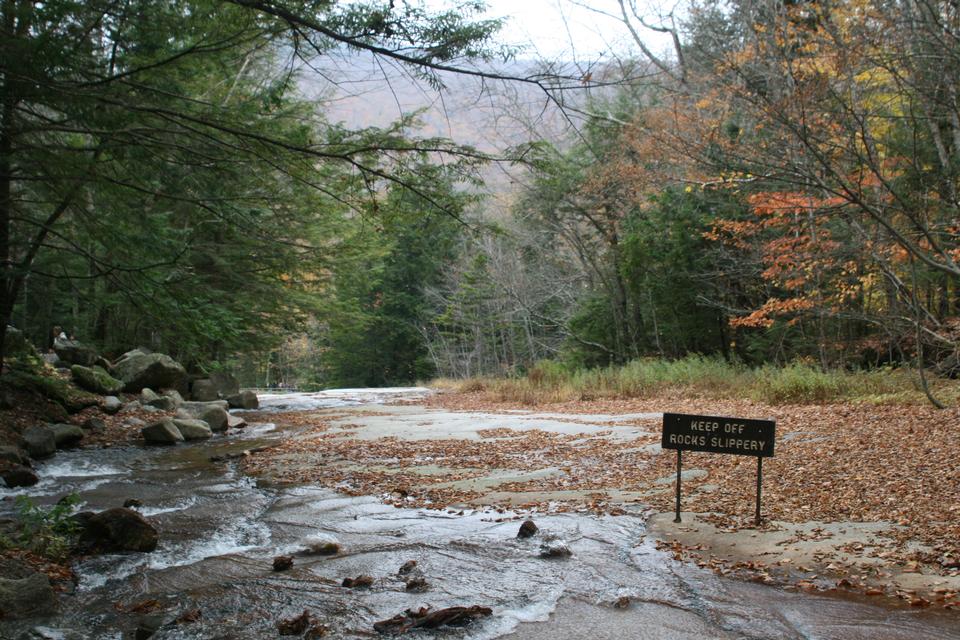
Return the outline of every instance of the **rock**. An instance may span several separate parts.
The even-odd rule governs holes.
[[[55,368],[61,368],[68,365],[62,361],[56,354],[51,352],[47,352],[40,355],[41,359],[47,364]]]
[[[288,555],[282,555],[274,558],[273,561],[273,571],[277,572],[282,571],[289,569],[293,566],[293,557]]]
[[[257,409],[259,406],[259,402],[255,393],[249,390],[245,390],[237,394],[232,395],[227,398],[230,408],[243,409]]]
[[[134,400],[124,404],[120,412],[123,414],[130,413],[141,410],[143,406],[138,400]]]
[[[214,432],[224,431],[227,428],[228,416],[227,412],[222,405],[222,401],[213,401],[211,402],[185,402],[180,408],[177,413],[178,417],[191,418],[202,420],[207,423]]]
[[[74,516],[81,524],[80,545],[86,549],[102,552],[135,551],[148,552],[155,550],[158,542],[157,530],[140,514],[128,508],[121,507],[109,509],[100,513]]]
[[[468,607],[456,606],[430,612],[426,607],[416,611],[408,609],[404,614],[399,614],[390,619],[378,622],[373,625],[375,631],[382,634],[391,633],[401,633],[418,628],[434,629],[444,626],[463,626],[479,618],[492,615],[492,608],[477,605]]]
[[[77,364],[87,367],[94,365],[98,357],[97,352],[92,348],[76,340],[55,338],[53,347],[55,354],[64,362],[71,365]]]
[[[24,447],[32,458],[37,459],[52,456],[56,451],[56,441],[54,431],[49,427],[45,425],[34,425],[24,430],[22,436],[24,443]]]
[[[349,588],[368,588],[373,585],[374,579],[368,575],[361,575],[354,578],[344,578],[342,582],[341,586]]]
[[[537,533],[538,529],[536,525],[533,521],[528,519],[522,523],[519,529],[517,536],[519,538],[528,538],[533,536]]]
[[[118,361],[137,356],[149,355],[153,353],[152,350],[145,347],[139,347],[126,352],[117,359],[117,363]]]
[[[341,547],[338,541],[330,536],[323,535],[319,535],[304,539],[304,549],[300,552],[305,555],[335,555],[341,551]]]
[[[103,419],[95,417],[90,417],[83,422],[81,426],[82,428],[96,433],[105,431],[107,426]]]
[[[4,461],[0,466],[0,475],[8,488],[32,486],[38,483],[39,479],[36,473],[27,466]]]
[[[421,593],[429,590],[429,585],[423,576],[416,576],[406,581],[405,586],[407,592]]]
[[[220,371],[215,371],[209,377],[210,381],[212,382],[220,396],[224,398],[239,393],[239,382],[234,376],[228,373]]]
[[[567,545],[563,540],[555,539],[542,542],[540,549],[540,556],[546,558],[557,558],[568,557],[573,554]]]
[[[163,614],[149,614],[140,618],[134,634],[134,640],[146,640],[156,634],[167,622],[167,617]]]
[[[283,620],[277,624],[278,632],[280,636],[290,636],[292,635],[299,636],[303,635],[314,622],[308,610],[304,610],[300,615],[294,618]]]
[[[212,381],[208,379],[198,379],[193,382],[191,388],[191,400],[203,402],[217,400],[219,397],[216,387]]]
[[[17,578],[0,578],[0,610],[4,619],[12,619],[32,617],[50,616],[56,613],[58,607],[57,597],[46,575],[38,572],[32,572],[27,577]]]
[[[103,398],[101,407],[104,412],[110,415],[113,415],[119,412],[123,406],[122,401],[117,396],[109,395]]]
[[[5,461],[11,463],[29,467],[31,464],[28,452],[19,447],[13,446],[0,446],[0,461]]]
[[[139,410],[149,413],[159,413],[163,411],[160,408],[150,405],[141,405]]]
[[[141,428],[147,425],[145,421],[139,418],[130,416],[124,420],[123,424],[131,428]]]
[[[172,399],[177,407],[183,404],[184,400],[180,392],[175,389],[164,389],[161,394],[161,395]]]
[[[111,372],[113,366],[111,362],[102,356],[98,356],[94,362],[94,366],[99,367],[108,373]]]
[[[242,418],[228,413],[227,420],[227,428],[232,429],[236,429],[243,428],[247,426],[247,422]]]
[[[78,386],[92,392],[102,395],[112,395],[120,392],[123,387],[123,382],[114,378],[105,370],[98,366],[88,367],[76,364],[70,368],[73,379]]]
[[[398,576],[405,576],[409,574],[414,571],[417,567],[417,563],[414,559],[406,562],[402,565],[398,571]]]
[[[146,387],[141,390],[139,402],[143,405],[148,404],[153,401],[158,399],[160,396],[149,387]]]
[[[141,428],[141,434],[147,443],[156,444],[173,444],[184,441],[184,437],[172,420],[167,418]]]
[[[185,389],[189,379],[185,369],[181,365],[165,354],[146,354],[140,353],[122,357],[114,366],[114,375],[124,382],[124,390],[128,392],[137,392],[146,387],[157,389],[162,388],[169,388],[181,391]]]
[[[155,408],[161,411],[173,411],[177,409],[177,404],[173,398],[166,396],[161,396],[148,402],[147,406]]]
[[[210,438],[212,435],[211,427],[204,421],[193,419],[175,419],[171,420],[185,440],[197,440]]]
[[[135,498],[131,498],[124,501],[123,506],[125,508],[135,508],[142,507],[143,505],[142,501]]]
[[[77,446],[84,437],[84,432],[82,428],[76,425],[59,423],[59,424],[49,425],[54,434],[56,447],[60,449],[71,448]]]

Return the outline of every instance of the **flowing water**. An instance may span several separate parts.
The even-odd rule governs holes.
[[[331,638],[376,638],[372,623],[421,606],[485,605],[494,613],[462,629],[413,632],[414,637],[441,638],[605,639],[640,638],[931,639],[960,638],[960,619],[938,612],[883,608],[866,602],[795,593],[725,578],[673,561],[645,538],[642,510],[611,518],[563,513],[535,517],[542,534],[530,539],[517,539],[518,522],[493,510],[438,511],[394,508],[373,497],[347,497],[322,487],[259,487],[229,462],[210,463],[209,456],[233,453],[291,436],[261,423],[229,436],[172,448],[125,447],[65,452],[38,466],[43,481],[27,490],[0,490],[0,517],[13,512],[13,496],[23,494],[44,505],[75,491],[89,510],[118,506],[131,497],[143,501],[141,512],[159,528],[162,542],[154,553],[102,555],[76,564],[80,581],[74,593],[63,597],[61,614],[52,619],[0,623],[1,638],[36,637],[63,638],[127,638],[141,618],[130,606],[154,599],[170,621],[187,611],[199,609],[199,620],[162,626],[154,638],[277,638],[277,622],[307,610],[326,623]],[[277,411],[364,405],[399,396],[414,397],[426,390],[347,390],[339,392],[261,396],[263,407]],[[414,559],[430,587],[425,593],[410,593],[397,573],[400,565]],[[299,554],[317,540],[337,541],[343,549],[335,557]],[[539,550],[544,538],[563,541],[573,553],[570,557],[543,558]],[[375,577],[369,589],[344,589],[341,580],[363,574]],[[292,570],[272,572],[272,559],[279,554],[295,554]],[[612,604],[626,597],[630,605],[619,609]]]

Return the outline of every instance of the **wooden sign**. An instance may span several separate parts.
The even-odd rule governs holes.
[[[770,420],[761,420],[726,417],[665,413],[663,417],[662,449],[685,450],[729,454],[769,457],[774,456],[775,422]]]
[[[762,463],[764,457],[774,456],[775,421],[716,416],[664,413],[661,448],[677,450],[676,509],[675,523],[681,522],[681,494],[682,454],[683,450],[715,453],[756,456],[757,464],[755,524],[759,525],[761,521]]]

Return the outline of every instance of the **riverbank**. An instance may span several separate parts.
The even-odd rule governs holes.
[[[544,404],[533,411],[494,401],[480,393],[443,393],[425,400],[429,413],[398,407],[383,415],[367,408],[361,413],[289,414],[281,419],[308,426],[301,436],[245,463],[246,470],[274,483],[314,482],[355,495],[376,495],[396,505],[460,510],[484,505],[530,513],[565,512],[622,513],[626,505],[650,506],[650,534],[668,546],[677,559],[755,580],[811,591],[842,590],[921,606],[960,607],[960,506],[958,411],[919,406],[831,405],[774,406],[752,401],[667,397]],[[660,411],[776,418],[778,424],[777,455],[764,463],[764,524],[756,529],[752,523],[756,465],[752,459],[693,453],[685,455],[684,508],[689,514],[682,525],[673,525],[675,454],[659,452]]]

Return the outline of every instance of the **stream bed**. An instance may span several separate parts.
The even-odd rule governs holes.
[[[327,626],[329,638],[380,638],[372,624],[414,608],[483,605],[494,612],[464,628],[410,632],[409,637],[482,639],[729,638],[941,640],[960,637],[960,617],[947,613],[883,607],[865,601],[791,592],[720,577],[691,565],[676,563],[644,534],[645,512],[638,506],[618,517],[567,513],[535,515],[540,534],[529,539],[517,539],[518,520],[492,509],[453,511],[395,508],[374,497],[348,497],[323,487],[264,487],[238,472],[235,462],[210,462],[209,458],[238,452],[291,436],[263,423],[203,443],[164,448],[134,446],[64,452],[37,467],[42,482],[28,489],[0,490],[0,518],[12,515],[15,495],[26,495],[39,504],[50,504],[68,493],[78,493],[84,510],[102,510],[135,498],[143,503],[139,510],[160,530],[160,545],[154,553],[101,555],[75,565],[80,580],[74,593],[61,597],[61,614],[48,620],[0,621],[1,638],[131,638],[143,614],[134,605],[153,600],[166,621],[153,638],[278,638],[277,623],[307,610]],[[384,391],[354,390],[262,396],[264,409],[278,411],[380,404],[396,396],[416,398],[424,389]],[[425,592],[409,592],[397,570],[412,559],[428,585]],[[319,541],[335,541],[342,549],[336,556],[308,555],[302,552]],[[566,557],[541,557],[542,543],[565,544],[573,554]],[[372,575],[372,587],[357,589],[341,587],[343,578]],[[294,566],[283,573],[271,570],[273,557],[292,553]],[[186,612],[200,612],[189,621],[173,622]]]

